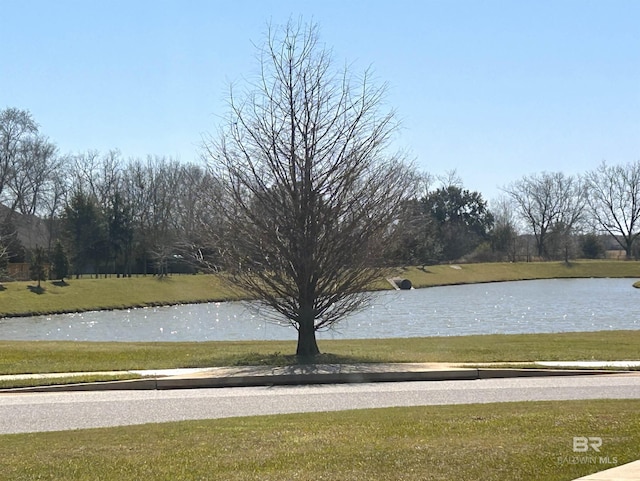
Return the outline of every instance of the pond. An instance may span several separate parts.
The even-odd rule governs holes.
[[[503,333],[509,334],[632,329],[640,329],[640,290],[632,287],[633,279],[558,279],[437,287],[407,291],[389,291],[373,293],[372,303],[363,310],[348,317],[333,330],[319,333],[320,339],[416,337]],[[0,319],[0,340],[156,341],[259,340],[283,340],[296,338],[296,331],[290,326],[281,326],[268,322],[249,303],[228,302],[110,311],[99,311],[71,314]]]

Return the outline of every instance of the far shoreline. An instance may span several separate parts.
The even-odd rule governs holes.
[[[71,280],[62,287],[55,285],[53,281],[47,282],[42,294],[29,293],[31,283],[14,281],[3,284],[4,290],[0,292],[0,318],[15,318],[78,313],[96,311],[115,311],[180,305],[253,300],[248,296],[243,296],[240,292],[231,290],[217,274],[182,275],[176,274],[161,280],[152,276],[145,276],[128,278],[84,279]],[[395,276],[410,280],[415,289],[474,284],[553,279],[617,278],[640,279],[640,266],[640,261],[579,260],[568,264],[560,262],[503,263],[462,264],[396,268],[392,271]],[[383,278],[379,283],[372,287],[372,292],[392,289]],[[632,287],[640,288],[639,279]],[[33,309],[26,308],[28,304],[33,304]],[[76,292],[72,287],[82,287]]]

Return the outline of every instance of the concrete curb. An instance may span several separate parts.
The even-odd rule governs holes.
[[[148,390],[163,390],[182,389],[292,385],[390,382],[423,381],[472,380],[503,378],[593,375],[604,374],[622,374],[626,371],[592,370],[492,368],[449,368],[447,369],[425,369],[377,371],[359,371],[272,373],[264,373],[262,368],[255,373],[220,375],[209,375],[205,372],[198,375],[190,375],[158,377],[128,380],[43,386],[5,389],[0,390],[1,393],[57,392],[74,391]]]

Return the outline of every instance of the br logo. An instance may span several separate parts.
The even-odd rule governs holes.
[[[597,452],[600,452],[600,448],[602,445],[602,439],[599,437],[573,437],[573,452],[588,452],[590,448]]]

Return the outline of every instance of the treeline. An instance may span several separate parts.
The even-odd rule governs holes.
[[[61,154],[53,142],[43,135],[28,111],[9,108],[0,111],[0,240],[0,274],[6,277],[8,263],[31,262],[33,279],[45,276],[40,264],[51,264],[51,276],[57,278],[83,274],[129,276],[135,273],[163,275],[177,271],[190,272],[202,265],[212,269],[225,267],[225,227],[217,213],[225,200],[215,173],[204,163],[182,162],[166,157],[150,156],[145,159],[124,159],[119,151]],[[637,237],[640,214],[640,162],[623,165],[603,165],[576,178],[559,173],[543,173],[527,176],[503,188],[504,196],[489,204],[479,192],[469,191],[454,173],[435,180],[425,174],[417,174],[413,196],[402,201],[404,215],[388,227],[401,231],[397,244],[387,246],[386,263],[420,265],[456,261],[509,261],[603,256],[606,241],[619,245],[628,258],[638,257]]]
[[[60,154],[53,143],[41,134],[28,112],[12,109],[0,111],[0,201],[4,206],[0,220],[0,255],[4,271],[9,262],[33,262],[39,248],[52,267],[54,277],[59,278],[87,273],[125,275],[136,273],[166,274],[171,269],[191,270],[185,255],[203,255],[196,246],[204,244],[199,238],[203,225],[211,226],[215,213],[216,182],[204,165],[180,162],[164,156],[125,160],[117,149],[104,153],[90,151],[78,154]]]
[[[441,186],[435,189],[427,189],[423,197],[406,200],[408,216],[404,221],[405,236],[394,255],[402,262],[416,265],[463,260],[474,262],[550,260],[570,260],[578,257],[594,259],[604,257],[607,250],[623,250],[625,259],[639,259],[640,251],[637,239],[640,234],[640,161],[621,165],[608,165],[605,161],[595,169],[578,176],[568,176],[561,172],[544,172],[526,176],[502,188],[503,196],[491,202],[491,209],[479,192],[472,192],[463,188],[461,180],[451,175],[441,181]]]

